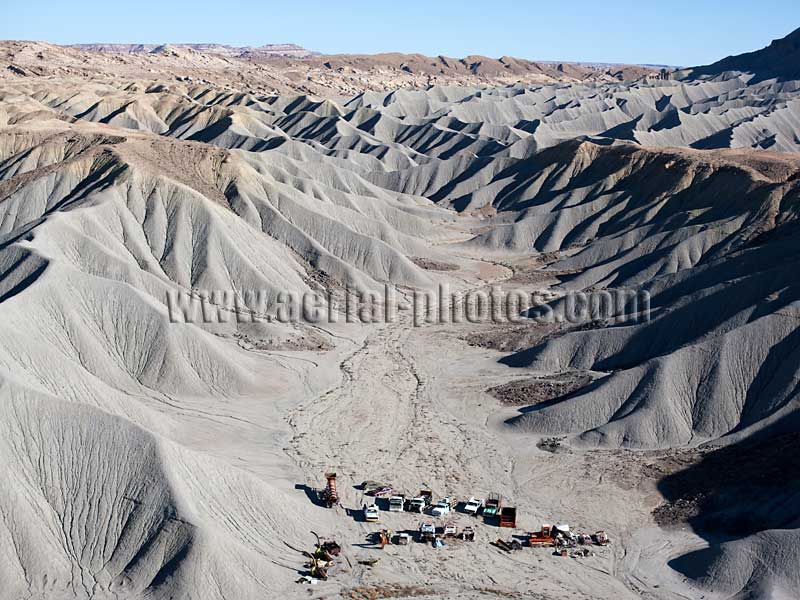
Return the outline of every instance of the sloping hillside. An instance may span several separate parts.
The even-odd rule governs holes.
[[[739,72],[752,74],[754,82],[761,81],[774,78],[783,81],[800,79],[800,27],[782,38],[772,41],[770,45],[760,50],[727,57],[709,65],[695,67],[676,74],[680,77],[699,78],[719,76],[727,72]]]

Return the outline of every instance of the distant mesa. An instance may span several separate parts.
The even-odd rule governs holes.
[[[91,44],[73,44],[68,47],[84,51],[123,54],[161,54],[176,50],[184,50],[238,57],[249,54],[256,55],[301,58],[306,58],[318,55],[318,53],[306,49],[296,44],[266,44],[258,47],[248,46],[240,47],[214,43],[178,44],[128,44],[106,43],[93,43]]]

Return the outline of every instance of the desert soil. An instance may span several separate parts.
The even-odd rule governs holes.
[[[334,351],[315,355],[316,367],[297,356],[295,367],[309,390],[322,372],[333,378],[331,386],[301,401],[284,415],[289,429],[287,451],[293,463],[286,476],[296,478],[296,499],[330,526],[318,534],[336,539],[345,549],[327,582],[296,584],[298,596],[347,598],[426,597],[593,598],[699,598],[677,574],[658,566],[702,541],[686,530],[674,535],[656,528],[651,511],[662,502],[653,478],[641,466],[645,455],[629,451],[587,451],[571,447],[555,453],[537,447],[529,435],[514,434],[503,422],[518,412],[487,392],[487,386],[505,384],[515,372],[497,361],[503,355],[496,350],[464,343],[470,325],[436,324],[415,327],[409,314],[401,312],[395,324],[332,326],[326,329],[340,342]],[[418,542],[379,549],[371,535],[381,527],[413,533],[428,516],[381,511],[381,524],[363,522],[360,509],[367,499],[359,488],[363,480],[385,481],[409,496],[423,488],[432,489],[436,498],[448,495],[458,499],[500,493],[507,504],[518,506],[517,530],[502,529],[458,512],[450,519],[460,527],[474,525],[478,536],[473,544],[454,540],[439,550]],[[566,521],[578,531],[607,530],[613,539],[611,546],[592,548],[594,556],[564,559],[545,549],[524,549],[509,554],[490,545],[497,538],[506,540],[539,528],[542,523]],[[324,484],[324,472],[336,470],[341,504],[331,509],[315,506],[309,495]],[[512,279],[512,269],[489,263],[470,276],[474,288]],[[306,540],[290,540],[293,547],[312,546],[311,532]],[[286,574],[291,578],[304,572],[297,556],[298,572]],[[375,566],[358,562],[379,557]]]

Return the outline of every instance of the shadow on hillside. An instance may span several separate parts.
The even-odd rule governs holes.
[[[712,450],[692,465],[665,477],[657,484],[666,501],[654,511],[655,522],[666,528],[688,524],[699,535],[709,543],[709,548],[692,552],[671,560],[668,566],[693,579],[703,579],[720,553],[722,543],[743,538],[766,530],[796,528],[800,522],[800,462],[797,458],[800,447],[800,432],[785,433],[789,428],[779,423],[771,429],[773,433],[766,431],[751,440]]]

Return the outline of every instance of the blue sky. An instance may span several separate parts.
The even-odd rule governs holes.
[[[800,0],[725,1],[709,0],[651,2],[645,0],[546,2],[411,0],[391,2],[280,1],[202,0],[173,2],[145,0],[123,2],[88,0],[0,0],[0,39],[31,39],[62,43],[95,42],[214,42],[244,45],[290,42],[326,53],[419,52],[430,55],[442,54],[459,57],[469,54],[574,61],[661,63],[685,66],[708,63],[728,55],[760,48],[800,26]]]

